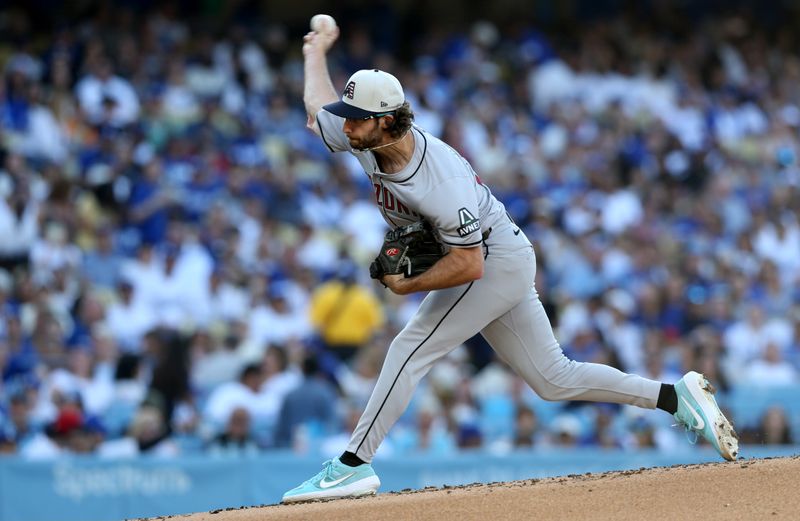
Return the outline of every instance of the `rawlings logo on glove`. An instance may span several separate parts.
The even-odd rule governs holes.
[[[408,277],[420,274],[427,270],[445,254],[444,247],[436,238],[429,223],[425,221],[419,221],[409,225],[396,228],[387,232],[380,253],[370,265],[370,274],[371,278],[380,280],[385,274],[403,274]]]

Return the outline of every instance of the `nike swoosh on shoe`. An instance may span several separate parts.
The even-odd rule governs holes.
[[[351,472],[342,477],[336,479],[328,482],[326,478],[322,479],[319,484],[319,488],[326,489],[332,487],[341,483],[347,479],[355,474],[355,472]]]
[[[691,428],[698,430],[703,430],[705,426],[705,422],[702,418],[683,396],[681,396],[681,399],[687,407],[695,419],[697,423]]]

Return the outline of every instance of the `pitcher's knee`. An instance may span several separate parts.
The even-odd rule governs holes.
[[[581,386],[576,386],[576,380],[574,372],[580,364],[564,357],[559,363],[555,365],[548,371],[540,373],[535,381],[529,382],[534,391],[543,399],[547,401],[559,401],[571,398]]]
[[[563,389],[555,386],[549,383],[545,383],[534,386],[532,386],[537,395],[541,398],[546,401],[558,401],[563,400]]]

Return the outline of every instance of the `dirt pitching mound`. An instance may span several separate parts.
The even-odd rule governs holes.
[[[736,462],[690,465],[579,475],[533,480],[379,494],[375,497],[289,505],[279,505],[223,510],[188,515],[170,516],[170,520],[203,521],[265,521],[269,520],[380,521],[426,520],[447,521],[483,520],[494,521],[517,520],[605,520],[626,521],[693,519],[756,520],[800,520],[800,455],[786,458],[741,460]]]

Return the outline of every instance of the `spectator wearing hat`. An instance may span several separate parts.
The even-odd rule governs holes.
[[[63,453],[69,451],[70,442],[70,438],[77,436],[83,422],[83,415],[77,407],[65,406],[58,414],[54,421],[46,426],[44,436],[33,440],[22,449],[22,455],[34,459],[54,457]]]
[[[483,444],[483,436],[479,426],[472,424],[465,424],[458,427],[457,431],[456,440],[457,447],[461,450],[480,449]]]
[[[20,453],[24,458],[38,460],[53,459],[63,454],[84,454],[94,452],[103,437],[104,429],[97,419],[88,417],[76,403],[68,402],[62,406],[54,420],[45,427],[44,431],[37,434],[21,447]]]

